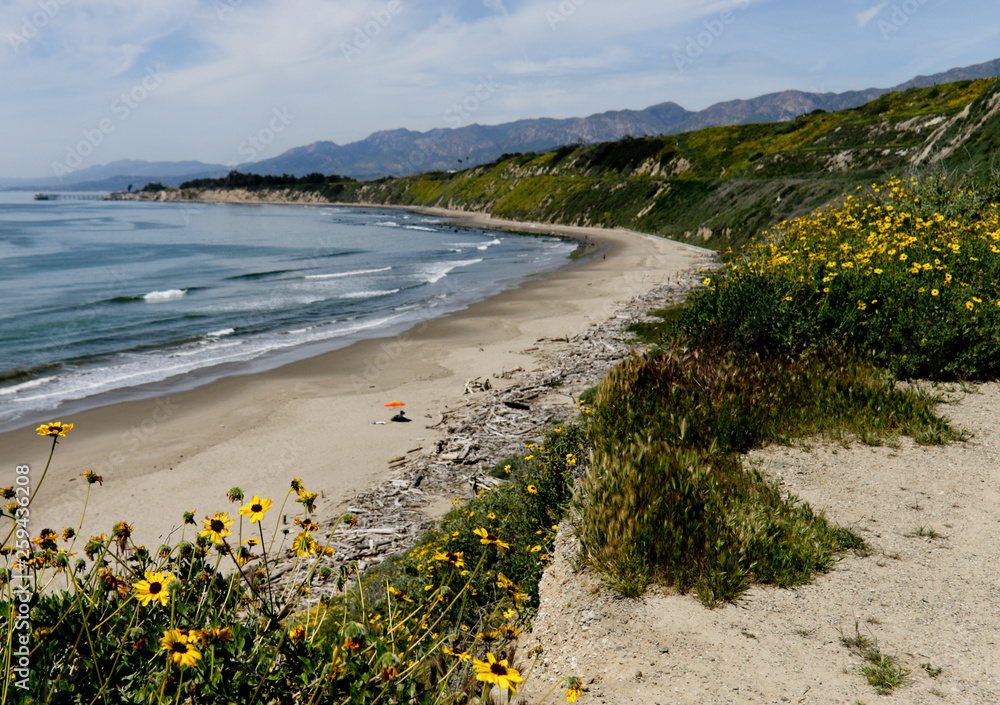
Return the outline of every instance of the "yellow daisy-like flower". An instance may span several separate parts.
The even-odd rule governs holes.
[[[205,528],[198,535],[207,537],[215,543],[220,544],[224,541],[225,537],[233,533],[227,527],[235,523],[235,519],[230,519],[228,513],[222,512],[218,512],[212,517],[206,516],[203,523]]]
[[[578,462],[578,458],[572,453],[568,453],[566,456],[566,462],[570,465],[574,465]]]
[[[258,495],[254,495],[249,503],[245,505],[239,510],[239,514],[245,516],[249,517],[251,523],[255,523],[263,519],[264,515],[273,505],[272,501],[268,498],[261,499]]]
[[[453,649],[443,645],[442,651],[447,654],[455,657],[464,662],[472,660],[472,656],[464,649],[457,646]]]
[[[302,625],[298,625],[289,630],[289,639],[294,642],[304,641],[306,634],[305,628]]]
[[[529,460],[533,459],[534,455],[532,454],[530,454],[524,457],[525,460]]]
[[[169,601],[169,595],[168,586],[171,581],[178,578],[170,572],[158,572],[154,573],[146,571],[144,580],[136,581],[133,586],[137,598],[144,607],[152,602],[158,600],[162,606],[166,607]]]
[[[975,307],[975,305],[970,301],[965,302],[965,306],[969,311],[973,311]]]
[[[464,567],[464,552],[446,552],[436,551],[433,560],[435,560],[449,563],[457,568]]]
[[[528,485],[526,489],[527,489],[528,492],[533,494],[537,494],[538,490],[537,489],[534,485]]]
[[[579,678],[571,677],[568,681],[569,688],[566,693],[566,699],[568,703],[575,703],[578,698],[583,692],[582,684]]]
[[[939,295],[939,290],[937,289],[932,289],[931,291],[931,295],[936,297],[937,296]]]
[[[508,689],[516,693],[515,684],[523,683],[523,679],[517,669],[509,667],[506,659],[498,661],[492,653],[488,653],[486,662],[473,658],[473,663],[477,680],[497,685],[502,690]]]
[[[38,435],[57,437],[65,437],[68,431],[72,430],[75,424],[58,422],[52,422],[41,425],[36,431]]]
[[[318,545],[312,538],[308,532],[302,532],[293,540],[292,547],[297,556],[304,557],[312,555],[318,552],[319,548]]]
[[[168,652],[168,659],[183,668],[194,665],[201,659],[201,654],[193,645],[188,636],[176,629],[166,631],[159,642],[162,649]]]
[[[501,551],[505,551],[510,547],[509,543],[501,541],[497,536],[488,532],[485,528],[480,528],[473,531],[476,535],[480,536],[481,544],[497,546]]]

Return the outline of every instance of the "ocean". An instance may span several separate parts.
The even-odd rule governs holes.
[[[122,398],[135,398],[186,389],[225,375],[258,372],[345,346],[360,339],[394,334],[420,321],[454,311],[516,285],[526,277],[562,266],[577,246],[557,237],[520,235],[457,227],[437,218],[394,210],[285,205],[246,205],[69,200],[34,201],[30,193],[0,193],[0,431]]]

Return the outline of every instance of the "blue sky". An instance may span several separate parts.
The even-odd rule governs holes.
[[[2,0],[0,14],[0,177],[40,177],[123,159],[190,160],[229,164],[270,157],[316,140],[355,141],[377,130],[403,127],[418,130],[546,116],[567,117],[674,101],[689,109],[785,89],[836,91],[894,85],[913,77],[1000,57],[1000,4],[993,0],[494,0],[30,0]],[[248,136],[266,137],[248,150]]]

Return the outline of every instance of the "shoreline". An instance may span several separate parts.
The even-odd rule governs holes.
[[[55,455],[45,486],[32,505],[32,535],[47,527],[78,526],[86,488],[78,474],[90,470],[104,476],[104,485],[92,488],[83,536],[106,532],[119,520],[135,526],[135,540],[149,548],[178,540],[184,511],[194,511],[198,520],[217,511],[237,511],[224,497],[231,486],[281,502],[293,477],[301,477],[306,487],[320,494],[319,513],[388,478],[387,460],[432,448],[445,437],[440,428],[430,428],[442,410],[462,402],[466,382],[519,368],[535,370],[546,347],[539,338],[571,337],[614,316],[619,304],[671,280],[706,259],[708,251],[640,233],[498,220],[479,214],[433,209],[404,208],[411,211],[462,220],[476,227],[572,237],[605,249],[604,255],[574,262],[456,312],[421,322],[396,336],[369,339],[262,373],[225,377],[196,388],[163,397],[116,403],[59,419],[76,424]],[[28,427],[0,434],[8,465],[29,464],[38,477],[50,445]],[[392,415],[383,404],[400,398],[414,423],[371,425]]]

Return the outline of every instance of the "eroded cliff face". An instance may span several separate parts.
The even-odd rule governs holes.
[[[170,202],[183,202],[190,201],[224,203],[329,204],[329,200],[318,193],[279,188],[271,189],[246,189],[237,188],[231,189],[181,190],[172,189],[155,192],[117,192],[110,195],[110,200],[136,200]]]

